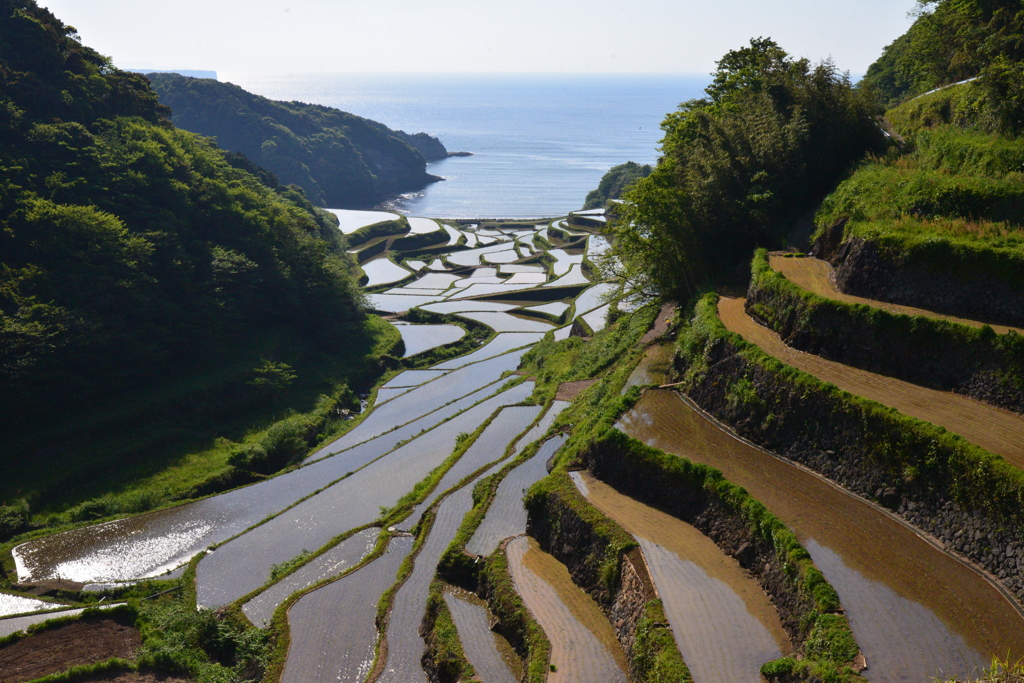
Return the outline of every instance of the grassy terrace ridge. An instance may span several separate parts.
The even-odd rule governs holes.
[[[734,412],[745,415],[742,435],[760,444],[810,443],[822,451],[834,448],[846,462],[854,463],[882,476],[911,500],[930,508],[948,501],[954,513],[984,525],[993,548],[1019,537],[1024,521],[1024,473],[1002,459],[941,428],[907,416],[872,401],[851,394],[781,362],[725,328],[717,313],[718,294],[710,293],[699,300],[690,323],[680,338],[680,355],[687,367],[683,383],[691,397],[696,392],[718,402],[723,391]],[[1008,587],[1020,596],[1022,587],[1012,574],[1000,569],[1000,560],[982,548],[965,551],[974,562],[1003,577]],[[927,527],[938,522],[901,508],[899,513],[917,526],[937,536],[948,533],[951,542],[953,530]],[[735,354],[738,363],[729,367],[733,380],[718,371],[713,380],[708,372],[713,359],[723,355]],[[866,498],[874,499],[873,486],[852,480],[843,484]],[[827,433],[819,431],[815,416],[827,416],[832,429]],[[776,415],[771,407],[789,400],[787,412]]]
[[[680,352],[689,364],[685,384],[694,385],[708,372],[707,349],[719,342],[725,342],[736,349],[742,358],[804,391],[823,395],[843,411],[860,415],[866,424],[878,424],[877,432],[866,427],[863,437],[869,441],[871,455],[901,478],[913,474],[913,478],[923,477],[942,487],[949,498],[970,508],[999,514],[1009,522],[1024,523],[1024,474],[997,456],[991,454],[942,429],[906,416],[872,401],[847,393],[808,374],[786,365],[726,329],[717,314],[718,294],[710,293],[701,298],[696,307],[692,321],[680,339]]]
[[[912,100],[886,113],[893,126],[908,139],[905,145],[892,147],[884,156],[868,157],[825,199],[816,216],[819,238],[828,227],[846,219],[845,235],[875,242],[884,258],[907,268],[915,265],[969,279],[985,275],[1024,289],[1024,138],[993,134],[972,126],[978,113],[972,109],[968,85],[953,87]]]
[[[628,553],[640,547],[637,541],[620,526],[587,501],[577,490],[566,469],[558,468],[531,488],[524,498],[524,505],[530,513],[531,523],[538,516],[556,526],[570,517],[591,536],[586,546],[591,553],[600,546],[600,554],[589,554],[583,566],[573,567],[570,571],[573,581],[592,597],[611,620],[610,606],[621,588],[622,570]],[[642,682],[674,681],[687,682],[693,679],[672,635],[660,600],[653,598],[644,603],[642,616],[636,627],[636,640],[632,649],[626,651],[630,661],[630,679]],[[632,398],[639,396],[639,391],[633,391]],[[654,621],[661,615],[664,620]]]
[[[1018,413],[1024,413],[1024,337],[1012,331],[999,335],[987,326],[978,328],[946,320],[890,312],[876,307],[831,299],[803,289],[771,267],[766,250],[755,252],[747,301],[747,311],[777,332],[788,345],[850,365],[936,389],[958,391]]]

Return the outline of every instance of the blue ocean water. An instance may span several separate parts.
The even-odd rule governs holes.
[[[390,207],[411,215],[457,218],[529,218],[561,215],[578,208],[609,167],[628,161],[655,163],[662,134],[659,123],[682,102],[700,96],[711,77],[704,75],[391,75],[295,75],[270,77],[253,74],[221,74],[221,78],[270,99],[316,103],[341,109],[411,133],[423,131],[439,137],[449,151],[470,151],[474,157],[455,157],[428,164],[428,171],[447,180],[429,185],[424,191],[401,198]]]

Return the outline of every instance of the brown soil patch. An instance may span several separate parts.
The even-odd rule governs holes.
[[[167,674],[150,672],[124,672],[120,673],[112,673],[102,677],[85,679],[80,683],[190,683],[189,679],[185,679]]]
[[[801,288],[823,297],[848,303],[863,304],[894,313],[945,320],[978,328],[984,326],[983,322],[946,315],[932,311],[859,297],[840,292],[833,283],[831,266],[828,262],[810,257],[787,257],[780,254],[771,254],[769,258],[770,268],[783,274],[788,279]],[[1024,329],[992,324],[992,329],[1001,334],[1012,330],[1024,335]]]
[[[0,683],[19,683],[62,671],[72,666],[89,664],[104,661],[113,657],[130,659],[141,644],[141,638],[137,629],[109,618],[83,621],[76,621],[23,638],[0,649]]]
[[[13,589],[28,594],[40,596],[47,596],[61,590],[74,592],[81,591],[85,584],[68,580],[60,579],[49,579],[34,582],[18,583],[12,585]]]
[[[1000,455],[1016,467],[1024,468],[1024,417],[958,394],[930,389],[893,378],[868,372],[793,349],[784,343],[776,333],[760,325],[747,315],[744,306],[746,300],[722,298],[719,303],[719,314],[726,327],[779,360],[849,392],[893,408],[904,414],[943,427],[992,453]]]
[[[596,681],[607,683],[625,683],[628,664],[623,651],[608,620],[593,599],[573,582],[565,566],[552,556],[541,550],[534,540],[527,537],[518,537],[505,546],[510,568],[517,590],[547,636],[551,644],[550,664],[554,666],[547,679],[549,683],[588,683]]]
[[[556,400],[567,401],[571,401],[595,383],[597,379],[582,380],[567,382],[560,384],[555,397]]]

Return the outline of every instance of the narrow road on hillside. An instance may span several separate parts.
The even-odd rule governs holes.
[[[745,299],[722,297],[719,302],[719,314],[726,327],[782,362],[835,385],[844,390],[896,409],[904,414],[943,427],[992,453],[1000,455],[1015,466],[1024,469],[1024,417],[951,392],[942,392],[848,366],[791,348],[783,342],[777,333],[758,324],[745,311]]]
[[[855,296],[838,291],[833,281],[832,267],[828,262],[811,257],[796,257],[771,254],[768,259],[772,269],[784,275],[792,282],[801,288],[823,297],[849,303],[866,305],[895,313],[939,319],[979,328],[988,323],[951,316],[932,311]],[[989,324],[997,333],[1002,334],[1011,330],[1024,335],[1024,329],[1002,325]]]

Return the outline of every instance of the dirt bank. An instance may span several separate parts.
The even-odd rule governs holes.
[[[90,664],[114,658],[129,659],[141,645],[141,638],[136,628],[119,620],[106,618],[75,621],[22,638],[0,649],[0,683],[19,683],[62,671],[72,666]]]

